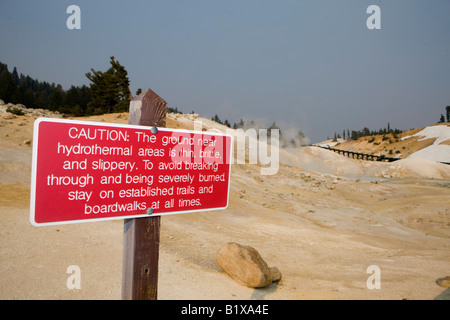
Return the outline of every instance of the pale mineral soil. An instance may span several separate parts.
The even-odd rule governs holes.
[[[284,159],[276,175],[262,176],[258,165],[232,165],[230,203],[226,210],[166,216],[162,218],[159,269],[158,299],[450,299],[450,290],[436,285],[436,279],[450,275],[450,182],[445,180],[403,179],[384,179],[353,176],[357,160],[340,160],[338,170],[324,172],[311,171],[311,158],[315,165],[326,165],[325,156],[314,149],[291,150],[289,154],[282,153]],[[121,283],[123,220],[34,228],[29,222],[29,207],[31,148],[25,141],[32,138],[33,118],[22,116],[1,124],[0,133],[0,299],[121,299]],[[282,280],[264,289],[253,289],[242,286],[223,273],[215,261],[215,255],[221,246],[232,241],[255,247],[270,266],[275,266],[282,272]],[[66,283],[69,276],[66,271],[70,265],[78,265],[81,271],[81,289],[68,290]],[[372,265],[380,266],[381,289],[369,290],[365,284],[370,275],[366,269]],[[193,129],[192,116],[179,116],[178,121],[171,115],[166,126]],[[107,115],[89,118],[95,121],[127,123],[126,115]],[[439,174],[447,178],[447,167],[438,167]],[[364,162],[364,169],[373,164]]]

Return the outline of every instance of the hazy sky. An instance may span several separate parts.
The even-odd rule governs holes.
[[[390,1],[370,0],[312,1],[270,0],[161,0],[157,1],[65,0],[42,1],[0,0],[0,61],[7,64],[10,70],[17,66],[19,72],[42,81],[61,83],[66,90],[72,85],[90,84],[85,75],[92,68],[105,71],[109,66],[109,57],[114,56],[128,71],[133,94],[139,88],[151,88],[171,105],[185,112],[195,111],[206,118],[218,114],[221,119],[236,123],[241,118],[259,120],[269,125],[275,120],[281,127],[302,130],[314,143],[345,129],[378,129],[387,125],[401,129],[415,128],[435,123],[450,101],[450,1],[438,0],[428,1],[400,0]],[[81,30],[70,30],[66,28],[67,7],[73,4],[81,8]],[[371,16],[366,11],[371,4],[381,8],[381,30],[368,30],[366,20]]]

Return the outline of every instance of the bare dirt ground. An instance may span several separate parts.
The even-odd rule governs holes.
[[[227,210],[167,216],[162,218],[159,271],[159,299],[450,299],[450,290],[436,285],[435,280],[450,275],[450,167],[440,166],[432,172],[446,179],[385,179],[356,175],[356,168],[371,166],[362,161],[347,159],[329,160],[340,165],[327,171],[319,170],[321,166],[327,167],[325,152],[333,157],[342,157],[329,151],[306,148],[299,150],[282,151],[283,160],[277,175],[261,176],[259,165],[232,165],[230,203]],[[121,299],[121,285],[123,220],[34,228],[29,221],[31,145],[25,141],[32,138],[33,119],[22,116],[2,123],[0,132],[0,299]],[[241,286],[221,271],[214,257],[221,246],[232,241],[255,247],[270,266],[275,266],[282,272],[282,281],[263,289],[253,289]],[[81,289],[69,290],[66,284],[69,275],[65,272],[70,265],[78,265],[81,271]],[[381,289],[369,290],[365,283],[371,275],[366,269],[373,264],[380,268]],[[171,115],[166,127],[193,129],[192,118]],[[89,120],[126,123],[126,115],[92,116]]]

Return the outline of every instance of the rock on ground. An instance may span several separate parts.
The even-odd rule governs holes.
[[[450,276],[448,276],[446,277],[437,279],[436,282],[439,285],[445,288],[450,288]]]
[[[217,253],[216,260],[220,267],[231,277],[238,282],[252,288],[260,288],[268,286],[273,282],[281,281],[281,272],[275,267],[269,268],[267,264],[262,258],[258,251],[251,247],[232,242],[223,246]]]

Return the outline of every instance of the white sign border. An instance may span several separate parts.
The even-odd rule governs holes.
[[[195,212],[202,212],[228,209],[229,202],[231,178],[231,159],[233,152],[233,137],[227,133],[207,132],[181,129],[161,128],[158,127],[158,131],[164,131],[206,135],[205,134],[228,137],[230,138],[229,166],[228,181],[227,202],[226,206],[206,209],[197,209],[169,212],[165,213],[145,214],[122,216],[74,220],[39,223],[35,221],[36,180],[37,176],[37,163],[39,128],[40,122],[47,122],[68,123],[84,125],[92,125],[108,127],[116,127],[145,130],[151,130],[151,127],[145,126],[125,124],[119,124],[90,121],[85,121],[54,118],[39,118],[34,121],[33,136],[32,165],[31,176],[30,199],[30,222],[33,226],[38,227],[61,225],[106,221],[140,218],[149,218],[157,216],[164,216]]]

